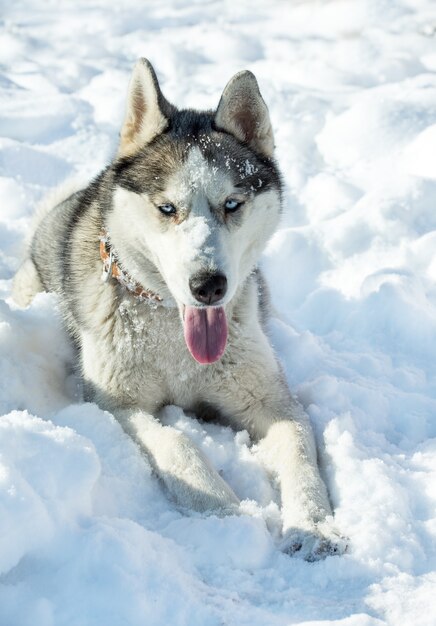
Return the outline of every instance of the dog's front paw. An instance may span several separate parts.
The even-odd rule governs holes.
[[[343,537],[333,528],[325,522],[322,522],[317,525],[309,529],[299,528],[290,528],[285,532],[280,545],[282,551],[292,556],[294,555],[304,559],[309,562],[321,560],[329,556],[341,555],[347,550],[348,544],[347,540]]]

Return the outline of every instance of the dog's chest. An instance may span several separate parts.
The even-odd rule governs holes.
[[[256,324],[242,323],[240,315],[228,315],[228,339],[225,354],[219,361],[210,365],[201,365],[191,356],[184,339],[183,324],[177,309],[130,297],[119,301],[109,317],[107,324],[94,327],[94,333],[84,336],[82,356],[84,374],[96,387],[106,390],[117,405],[136,405],[152,413],[165,404],[175,404],[187,409],[197,411],[198,407],[207,404],[213,407],[216,398],[221,398],[228,393],[228,386],[254,366],[259,354],[260,345],[265,339],[258,331]]]
[[[188,360],[189,354],[184,343],[182,323],[176,308],[165,307],[157,304],[153,301],[145,301],[134,299],[122,301],[118,309],[118,321],[115,331],[117,335],[116,340],[118,348],[126,358],[131,359],[141,365],[145,364],[149,365],[153,363],[157,367],[161,366],[167,369],[175,366],[181,360]]]
[[[186,347],[183,334],[183,326],[177,309],[157,305],[152,302],[131,300],[120,304],[118,311],[118,322],[115,327],[113,339],[114,352],[116,356],[117,367],[122,367],[124,375],[128,371],[131,389],[137,389],[138,401],[145,400],[144,396],[152,394],[159,397],[160,401],[175,403],[189,408],[196,404],[203,388],[210,382],[212,370],[196,363]]]

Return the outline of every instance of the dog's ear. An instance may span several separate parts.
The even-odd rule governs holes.
[[[236,74],[229,82],[225,88],[220,100],[215,116],[215,123],[217,127],[232,134],[241,141],[246,143],[255,150],[269,157],[273,155],[274,147],[273,133],[267,107],[260,93],[257,81],[253,73],[249,71],[243,71]]]
[[[128,90],[126,113],[120,135],[120,144],[118,152],[119,157],[129,156],[137,152],[159,134],[163,132],[168,124],[168,120],[174,108],[165,98],[160,89],[154,69],[147,59],[141,58],[136,63],[133,71]]]

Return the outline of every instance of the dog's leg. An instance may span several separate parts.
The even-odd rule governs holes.
[[[135,384],[128,380],[124,371],[111,369],[109,356],[112,344],[106,346],[104,341],[98,342],[93,334],[83,332],[81,338],[81,355],[83,378],[89,399],[111,410],[123,428],[138,444],[147,455],[157,475],[162,481],[178,505],[201,512],[211,511],[224,514],[238,511],[239,500],[230,488],[191,440],[184,434],[171,427],[162,425],[152,414],[163,400],[161,384],[148,381],[147,387],[148,391],[144,395],[144,403],[150,398],[149,406],[142,405],[141,409],[132,409],[117,407],[113,399],[122,399],[126,404],[133,400],[127,395],[126,388]],[[122,339],[122,330],[112,328],[110,336]],[[106,330],[102,323],[101,327]]]
[[[332,513],[326,487],[319,473],[315,441],[308,417],[300,405],[291,396],[278,366],[271,353],[265,352],[260,355],[252,353],[247,367],[238,367],[231,377],[227,377],[225,390],[221,388],[214,396],[214,401],[236,427],[245,428],[256,443],[259,457],[270,473],[276,477],[280,486],[283,524],[283,550],[298,553],[308,560],[314,560],[343,551],[345,544],[333,528],[329,520]]]
[[[258,445],[258,454],[265,467],[279,480],[281,494],[283,527],[283,549],[291,553],[298,553],[308,560],[316,560],[325,556],[343,551],[345,545],[330,523],[326,521],[332,514],[326,487],[319,473],[315,443],[311,427],[307,416],[299,405],[291,399],[287,407],[283,409],[280,416],[269,411],[270,420],[265,436],[260,439]],[[265,415],[261,420],[265,424]]]
[[[147,454],[154,469],[178,505],[201,512],[212,512],[220,514],[237,513],[239,502],[237,497],[227,484],[211,466],[203,454],[186,435],[169,426],[164,426],[151,415],[140,411],[133,411],[123,410],[116,412],[116,416],[127,433],[133,437]]]

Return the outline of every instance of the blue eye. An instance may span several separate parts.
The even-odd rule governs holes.
[[[168,203],[158,206],[159,211],[165,215],[172,215],[176,213],[176,209],[172,204]]]
[[[241,206],[243,203],[242,201],[238,201],[234,199],[230,198],[225,202],[225,210],[228,212],[234,212],[238,210]]]

